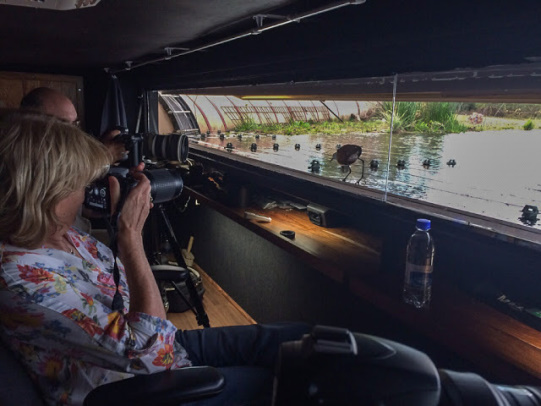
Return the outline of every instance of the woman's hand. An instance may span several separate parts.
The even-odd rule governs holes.
[[[110,203],[111,210],[110,215],[114,215],[115,212],[121,197],[121,189],[120,184],[118,180],[115,176],[109,176]],[[130,169],[130,175],[133,176],[136,174],[140,174],[144,169],[145,165],[142,161],[138,166]],[[154,204],[150,203],[150,208],[152,208]]]
[[[125,233],[132,235],[141,235],[144,225],[150,210],[153,206],[151,199],[151,185],[149,180],[142,172],[144,169],[144,163],[142,163],[130,171],[131,176],[139,183],[128,193],[126,200],[122,208],[118,223],[119,236]],[[118,200],[119,193],[116,192],[116,185],[111,191],[112,206],[115,207]],[[116,179],[112,182],[119,182]]]

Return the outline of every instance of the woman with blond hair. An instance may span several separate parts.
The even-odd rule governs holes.
[[[72,125],[52,117],[26,112],[8,114],[0,121],[0,325],[1,337],[19,357],[38,385],[48,404],[82,404],[85,395],[97,385],[124,378],[127,372],[145,371],[149,373],[175,366],[189,365],[186,354],[174,341],[176,329],[165,318],[164,308],[143,248],[141,232],[150,208],[150,183],[142,173],[133,173],[138,183],[128,196],[118,223],[118,256],[121,261],[119,289],[125,308],[114,311],[110,308],[116,290],[113,279],[114,259],[109,248],[71,226],[84,199],[85,186],[106,174],[110,160],[109,152],[101,143]],[[118,187],[118,182],[111,177],[112,187]]]
[[[142,230],[152,204],[150,196],[151,186],[140,165],[131,173],[138,183],[128,194],[118,220],[117,240],[118,258],[114,258],[110,249],[72,225],[84,198],[85,187],[107,173],[110,156],[103,144],[73,125],[52,117],[29,112],[12,112],[0,118],[0,338],[16,354],[39,388],[47,404],[81,405],[86,395],[97,386],[137,374],[151,373],[195,364],[218,366],[230,384],[223,393],[208,401],[217,404],[268,404],[272,391],[273,369],[280,342],[299,339],[309,328],[304,324],[243,326],[185,331],[179,331],[167,320],[161,298],[143,247]],[[118,198],[120,187],[117,179],[110,177],[111,194]],[[121,279],[115,284],[113,273],[116,264]],[[122,297],[120,308],[114,304],[115,295]]]

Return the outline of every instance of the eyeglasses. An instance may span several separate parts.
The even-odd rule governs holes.
[[[81,127],[81,121],[77,119],[73,121],[70,121],[60,118],[60,122],[61,121],[67,124],[73,125],[79,128]]]

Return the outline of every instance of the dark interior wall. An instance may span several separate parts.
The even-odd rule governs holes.
[[[341,325],[351,325],[348,313],[339,310],[351,306],[345,298],[344,286],[330,280],[320,273],[312,269],[290,254],[271,244],[262,238],[213,210],[202,206],[192,207],[192,211],[179,221],[179,227],[186,236],[185,228],[189,229],[194,237],[193,251],[197,262],[204,269],[208,269],[221,287],[245,308],[249,310],[250,315],[260,322],[295,320],[302,320],[314,323],[331,323]]]

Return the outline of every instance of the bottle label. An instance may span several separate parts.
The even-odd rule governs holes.
[[[432,277],[433,265],[418,265],[407,263],[406,266],[406,282],[409,286],[414,287],[422,288],[427,286],[431,286],[432,282]]]

